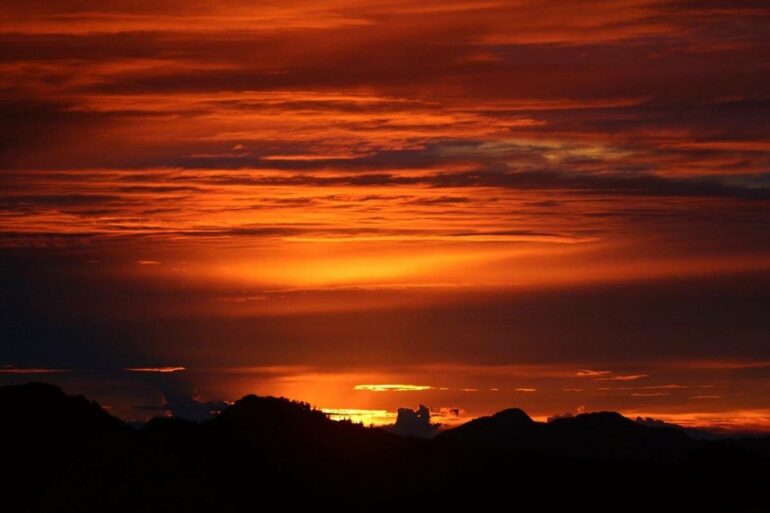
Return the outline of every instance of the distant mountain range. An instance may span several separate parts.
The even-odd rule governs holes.
[[[647,427],[613,412],[587,413],[568,418],[559,418],[547,423],[535,422],[520,409],[508,409],[489,417],[477,419],[438,435],[438,440],[469,444],[481,449],[509,452],[530,452],[575,458],[610,461],[679,461],[689,454],[699,445],[682,430],[671,427]]]
[[[665,511],[770,512],[770,438],[700,440],[673,426],[648,426],[612,412],[590,413],[543,423],[535,422],[520,409],[509,409],[440,433],[432,439],[406,437],[344,421],[334,421],[305,403],[280,398],[246,396],[210,420],[198,423],[170,418],[156,418],[137,430],[108,414],[95,402],[67,395],[56,386],[40,383],[0,388],[0,440],[5,477],[0,483],[3,512],[154,512],[306,511],[319,508],[343,511],[484,511],[489,510],[532,511],[579,507],[594,511]]]

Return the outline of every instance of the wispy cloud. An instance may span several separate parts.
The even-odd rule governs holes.
[[[163,367],[136,367],[123,369],[129,372],[148,373],[173,373],[185,371],[186,369],[185,367],[177,366],[167,366]]]
[[[629,374],[627,375],[619,375],[608,377],[603,377],[595,379],[598,381],[635,381],[647,378],[650,376],[647,374]]]
[[[0,367],[0,374],[10,374],[8,375],[16,374],[21,375],[32,374],[30,375],[39,374],[59,374],[72,372],[72,369],[52,368],[22,368],[10,366]]]
[[[597,377],[608,376],[613,372],[606,370],[598,370],[584,369],[576,372],[577,377]]]
[[[435,387],[424,385],[396,384],[363,384],[354,386],[354,390],[362,391],[383,392],[389,392],[393,391],[397,392],[420,391],[433,390]]]

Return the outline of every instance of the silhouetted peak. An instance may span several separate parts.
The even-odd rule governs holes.
[[[111,416],[96,403],[81,396],[68,396],[57,386],[40,383],[0,387],[0,438],[3,442],[3,464],[6,469],[12,469],[9,477],[4,477],[3,496],[5,506],[10,495],[10,511],[25,511],[25,507],[15,508],[14,498],[26,505],[39,498],[52,481],[93,443],[117,432],[130,432],[131,428],[118,419]]]
[[[616,412],[605,411],[599,412],[582,413],[572,417],[563,417],[552,420],[551,424],[558,424],[567,423],[590,426],[621,426],[628,427],[638,425],[635,422]]]
[[[52,384],[35,382],[19,385],[12,385],[0,387],[0,399],[6,402],[12,402],[20,407],[34,407],[36,403],[45,405],[49,405],[57,403],[67,402],[68,397],[60,387]]]
[[[269,436],[285,438],[295,436],[304,436],[313,433],[315,437],[320,435],[327,429],[329,424],[334,423],[322,411],[312,408],[308,403],[290,400],[282,397],[247,395],[222,411],[212,422],[239,433],[244,437],[251,438],[255,436]]]
[[[110,415],[97,403],[82,396],[68,396],[60,387],[50,384],[33,382],[26,384],[0,387],[0,410],[4,415],[3,428],[10,429],[29,430],[53,429],[54,424],[58,431],[80,431],[83,436],[111,428],[123,427],[124,423]]]
[[[496,413],[491,416],[480,417],[470,421],[454,430],[458,430],[472,428],[472,429],[479,428],[501,430],[517,430],[521,428],[529,429],[537,424],[522,410],[518,408],[510,408]]]
[[[258,396],[251,394],[238,400],[233,404],[221,412],[220,417],[230,417],[238,415],[257,416],[263,416],[266,418],[275,418],[279,417],[288,418],[323,420],[327,418],[324,413],[311,407],[309,403],[291,400],[283,397],[263,396]]]
[[[547,424],[544,447],[561,455],[586,459],[605,460],[648,460],[671,461],[683,458],[693,446],[693,441],[680,429],[665,427],[649,427],[638,423],[615,412],[595,412],[581,414],[571,418],[559,418]]]
[[[681,457],[692,447],[692,441],[680,430],[668,428],[652,428],[637,423],[615,412],[600,412],[580,414],[576,416],[562,416],[545,423],[536,422],[520,409],[508,409],[489,417],[482,417],[439,435],[442,439],[462,442],[495,450],[532,452],[587,459],[606,460],[641,460],[652,459],[665,460]]]
[[[580,419],[591,419],[595,421],[614,422],[631,422],[631,420],[621,414],[617,412],[611,411],[601,411],[599,412],[591,412],[579,414],[573,418]]]
[[[510,408],[496,413],[491,418],[498,422],[501,422],[506,424],[523,425],[531,425],[535,423],[524,411],[518,408]]]
[[[499,412],[491,416],[481,417],[470,421],[458,427],[444,432],[439,437],[444,440],[458,441],[464,443],[469,443],[477,446],[509,450],[520,449],[526,449],[531,446],[532,441],[541,425],[530,418],[523,410],[516,408],[510,408]]]
[[[628,418],[616,412],[604,411],[600,412],[583,413],[572,417],[564,417],[556,419],[547,424],[549,431],[556,433],[585,433],[595,437],[604,436],[627,435],[642,434],[650,430],[655,430],[658,428],[652,428],[639,424]]]

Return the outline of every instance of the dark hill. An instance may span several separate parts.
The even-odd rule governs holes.
[[[437,440],[444,443],[450,442],[471,444],[478,447],[484,447],[496,450],[527,450],[532,448],[533,444],[538,444],[541,425],[532,420],[523,410],[516,408],[501,411],[491,416],[475,419],[453,429],[445,431],[437,436]]]
[[[51,385],[34,384],[0,388],[3,464],[11,478],[0,482],[4,511],[77,512],[154,512],[307,511],[314,508],[354,511],[483,510],[502,507],[516,511],[562,509],[587,500],[592,511],[769,511],[770,500],[764,491],[768,477],[767,439],[693,442],[676,429],[643,426],[614,413],[587,414],[546,423],[533,422],[522,410],[512,409],[470,422],[430,440],[408,438],[346,422],[334,422],[307,404],[281,398],[246,396],[209,421],[198,423],[170,418],[157,418],[135,431],[83,397],[69,397]]]
[[[124,423],[110,415],[94,401],[90,401],[82,396],[67,396],[58,386],[42,383],[31,383],[24,385],[0,387],[0,403],[5,414],[1,426],[4,434],[17,434],[41,431],[48,432],[49,426],[56,425],[56,437],[69,437],[71,443],[78,444],[90,439],[94,436],[111,429],[123,427]]]
[[[684,458],[698,445],[680,430],[667,427],[649,427],[630,420],[615,412],[603,412],[583,414],[574,417],[560,418],[548,423],[535,422],[519,409],[508,409],[489,417],[478,418],[439,435],[437,439],[443,442],[449,441],[474,445],[481,450],[516,452],[526,452],[592,460],[643,461],[647,460],[666,461]]]
[[[23,504],[30,498],[39,498],[45,490],[49,488],[54,479],[62,473],[88,445],[113,432],[131,430],[123,422],[111,416],[96,403],[81,396],[68,396],[57,386],[40,383],[31,383],[26,385],[0,387],[0,439],[2,443],[2,463],[6,470],[3,484],[6,489],[4,500],[18,501]]]
[[[408,440],[379,429],[366,428],[359,424],[332,421],[323,412],[314,409],[307,403],[272,397],[261,397],[249,395],[236,402],[211,421],[210,427],[229,439],[248,445],[253,449],[267,454],[280,450],[283,456],[289,454],[310,460],[317,459],[327,461],[332,457],[349,462],[376,458],[382,462],[390,458],[393,453],[415,445],[415,441]]]
[[[680,430],[667,427],[650,427],[637,423],[614,412],[599,412],[578,415],[574,417],[557,419],[544,426],[545,435],[543,449],[565,456],[610,460],[650,460],[667,461],[685,458],[695,447],[696,443]]]

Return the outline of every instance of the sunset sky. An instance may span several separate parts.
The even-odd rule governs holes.
[[[46,380],[95,399],[126,420],[165,414],[178,402],[233,400],[247,393],[284,395],[366,423],[392,423],[397,407],[426,404],[439,421],[451,425],[508,407],[520,407],[538,419],[567,412],[606,410],[728,429],[770,430],[770,9],[764,0],[476,1],[26,0],[0,3],[0,384]]]

